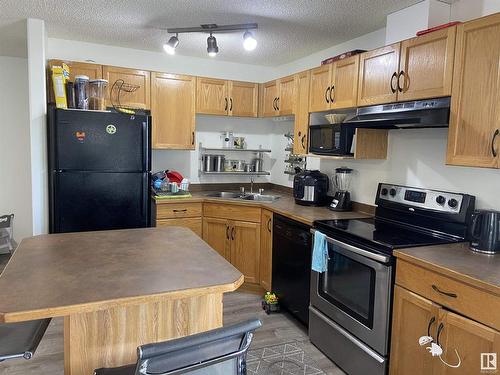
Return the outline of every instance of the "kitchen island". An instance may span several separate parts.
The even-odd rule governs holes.
[[[236,290],[244,280],[242,274],[192,232],[186,228],[168,227],[94,232],[41,235],[23,240],[0,277],[0,322],[16,322],[53,317],[64,317],[64,357],[66,375],[89,375],[95,368],[118,366],[135,362],[137,345],[171,339],[209,330],[222,326],[222,293]]]

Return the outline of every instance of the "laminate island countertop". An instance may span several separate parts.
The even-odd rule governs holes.
[[[394,252],[397,258],[402,259],[409,262],[435,271],[493,293],[500,295],[500,255],[491,256],[473,252],[469,250],[469,242],[448,244],[401,249]]]
[[[243,283],[243,275],[189,229],[178,227],[153,228],[44,235],[24,239],[21,243],[0,277],[0,322],[14,322],[51,317],[64,316],[65,356],[65,375],[91,374],[94,369],[104,366],[117,366],[136,362],[136,347],[143,344],[197,333],[222,326],[222,293],[236,290]]]
[[[312,225],[314,221],[319,220],[356,219],[373,217],[373,216],[374,207],[366,205],[373,212],[351,211],[342,212],[338,211],[333,211],[325,207],[304,206],[296,204],[292,195],[281,191],[266,190],[264,194],[274,195],[279,196],[279,199],[271,202],[259,201],[250,201],[239,199],[209,197],[210,191],[197,192],[193,193],[191,198],[169,199],[159,199],[152,197],[156,205],[167,204],[172,204],[200,202],[227,203],[227,204],[259,207],[267,209],[276,213],[298,221],[308,225]]]

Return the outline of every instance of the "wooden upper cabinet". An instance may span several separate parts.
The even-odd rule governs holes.
[[[261,115],[264,117],[270,117],[278,115],[278,110],[276,106],[276,103],[278,95],[278,86],[277,81],[271,81],[261,85]]]
[[[110,66],[103,66],[103,78],[108,80],[108,84],[106,102],[106,106],[112,106],[112,104],[119,105],[126,107],[148,109],[150,109],[150,71],[132,69]],[[132,92],[121,91],[118,99],[118,90],[113,90],[113,86],[118,80],[123,80],[124,83],[139,86],[136,90]]]
[[[414,100],[428,98],[447,96],[451,94],[456,32],[456,27],[451,27],[446,29],[440,30],[418,37],[401,42],[400,69],[398,87],[398,101]]]
[[[273,212],[265,209],[262,210],[261,225],[261,236],[260,259],[260,267],[259,271],[260,277],[260,284],[265,290],[270,291],[272,290],[272,242],[273,220]]]
[[[435,304],[430,301],[396,285],[394,289],[394,294],[391,349],[390,374],[397,375],[431,374],[435,357],[431,356],[424,346],[419,346],[418,341],[421,336],[426,335],[429,327],[431,337],[436,337],[436,329],[438,322],[439,305]]]
[[[228,81],[229,95],[229,102],[228,115],[232,116],[247,117],[258,117],[258,84],[249,82],[232,81]]]
[[[228,82],[225,80],[200,77],[197,77],[196,94],[196,113],[216,115],[227,115],[229,107],[228,88]]]
[[[359,60],[359,55],[351,57],[334,62],[331,68],[331,90],[329,94],[330,99],[330,108],[334,109],[356,107],[357,101],[358,82]]]
[[[500,126],[500,63],[500,14],[497,14],[468,22],[457,26],[457,35],[453,81],[452,98],[450,113],[450,125],[448,135],[447,164],[455,165],[497,168],[500,167],[498,155],[500,151],[500,136],[495,136]]]
[[[70,71],[69,80],[74,83],[76,75],[83,75],[88,76],[90,80],[103,78],[103,69],[102,65],[90,63],[78,62],[71,61],[57,60],[51,59],[53,60],[49,60],[47,68],[47,88],[48,94],[47,99],[48,103],[54,103],[54,98],[53,85],[50,79],[51,75],[50,67],[57,65],[60,66],[64,62],[68,67]]]
[[[310,71],[305,71],[297,74],[296,101],[294,131],[294,137],[293,152],[298,155],[303,155],[308,153],[309,110],[309,97],[310,75],[311,77]]]
[[[152,148],[157,149],[195,149],[195,104],[196,78],[192,76],[178,75],[162,73],[152,73],[152,82],[151,86],[152,96],[152,102],[151,111],[153,119],[152,124]]]
[[[496,353],[500,352],[500,333],[497,331],[465,317],[456,314],[443,309],[440,313],[439,323],[443,325],[441,331],[439,338],[439,342],[444,351],[442,359],[451,365],[456,365],[458,360],[455,350],[457,351],[461,359],[460,367],[456,368],[450,368],[438,360],[434,362],[433,374],[446,375],[459,375],[480,374],[481,353]]]
[[[261,227],[260,223],[256,223],[241,221],[230,221],[231,229],[230,238],[231,236],[231,262],[244,276],[245,282],[259,284],[260,250],[260,227]]]
[[[309,112],[318,112],[330,109],[330,98],[329,96],[331,88],[332,74],[332,64],[327,64],[310,70],[310,76],[309,105]]]
[[[283,116],[294,114],[296,95],[295,97],[296,87],[296,80],[295,75],[292,75],[279,79],[278,84],[278,95],[276,103],[276,107],[278,108],[278,115]]]
[[[397,76],[399,72],[399,65],[400,43],[391,45],[360,54],[359,71],[358,100],[356,105],[363,106],[393,102],[397,101]]]

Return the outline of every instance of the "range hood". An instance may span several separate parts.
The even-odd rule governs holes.
[[[353,125],[358,128],[398,129],[403,128],[419,128],[442,127],[448,127],[449,119],[450,97],[444,97],[442,98],[432,99],[398,103],[365,107],[358,108],[354,117],[345,121],[344,123]]]

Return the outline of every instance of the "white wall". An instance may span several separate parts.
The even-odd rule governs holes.
[[[292,129],[293,122],[276,122],[270,119],[238,118],[202,115],[196,115],[196,151],[182,151],[153,150],[153,171],[171,169],[179,171],[193,183],[249,182],[249,176],[223,176],[203,175],[199,176],[198,172],[200,163],[199,143],[203,143],[203,147],[213,147],[218,148],[223,145],[220,136],[223,131],[233,131],[234,136],[244,136],[247,143],[247,148],[252,149],[261,147],[274,150],[272,153],[264,153],[264,162],[263,169],[272,172],[274,182],[274,175],[279,176],[279,182],[283,181],[283,177],[286,140],[284,134]],[[225,151],[226,158],[251,161],[256,155],[251,152],[241,152],[237,151],[231,152]],[[255,177],[255,182],[268,182],[272,180],[270,176]],[[213,154],[218,152],[209,152]]]
[[[386,182],[435,189],[468,193],[477,196],[477,207],[482,208],[491,208],[500,209],[500,195],[498,194],[500,185],[500,171],[492,169],[446,166],[445,161],[447,138],[447,129],[407,129],[403,130],[390,130],[389,135],[389,142],[388,159],[381,161],[344,161],[320,160],[320,170],[332,176],[335,167],[347,166],[355,170],[352,189],[353,200],[370,204],[374,203],[376,189],[379,182]]]
[[[52,38],[48,38],[47,58],[62,59],[81,61],[91,60],[99,64],[120,66],[154,71],[212,77],[217,78],[258,82],[264,82],[275,77],[275,68],[228,62],[210,58],[200,58],[176,55],[170,56],[163,52],[157,52],[90,43]]]
[[[17,242],[23,238],[32,234],[31,176],[30,143],[30,134],[28,108],[28,63],[26,58],[20,58],[0,56],[0,112],[2,116],[0,123],[0,215],[14,212],[14,235]]]
[[[453,21],[466,21],[484,16],[498,12],[500,12],[500,0],[460,0],[451,4],[451,14],[450,19]]]
[[[28,71],[29,87],[28,94],[29,104],[30,138],[31,160],[31,187],[33,231],[33,235],[47,233],[48,229],[48,178],[47,149],[46,140],[47,136],[46,123],[46,106],[45,51],[46,37],[44,21],[36,19],[28,19],[27,24]]]

